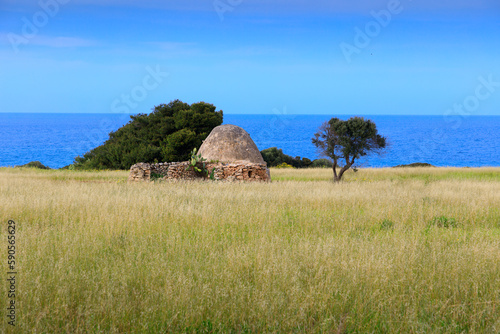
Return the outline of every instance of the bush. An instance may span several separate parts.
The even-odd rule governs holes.
[[[162,180],[165,175],[156,173],[151,173],[150,176],[150,180],[155,182],[160,181]]]
[[[416,167],[436,167],[428,163],[424,163],[416,162],[417,163],[405,164],[399,165],[392,167],[395,168],[402,168],[411,167],[409,168]]]
[[[332,168],[333,164],[330,160],[326,159],[316,159],[311,163],[310,167],[316,168],[320,167],[321,168]]]
[[[39,161],[32,161],[24,165],[18,166],[15,167],[26,167],[30,168],[47,169],[52,169],[49,167],[44,165]]]
[[[293,166],[288,164],[284,162],[276,166],[276,168],[294,168]]]
[[[207,169],[206,168],[206,159],[201,156],[201,154],[197,154],[197,150],[198,149],[194,148],[189,159],[189,164],[186,170],[193,170],[198,176],[205,177],[209,174]]]
[[[167,162],[188,160],[193,149],[199,147],[214,127],[222,124],[223,116],[222,111],[217,111],[214,105],[203,102],[195,103],[191,105],[177,100],[156,106],[151,114],[139,114],[131,117],[131,121],[116,131],[110,133],[109,138],[104,144],[88,152],[82,157],[75,158],[74,169],[128,169],[134,164],[140,162],[146,162],[163,161]]]
[[[291,156],[284,154],[282,150],[274,147],[261,151],[262,156],[265,162],[267,163],[268,167],[276,167],[281,164],[285,163],[292,166],[296,168],[304,168],[309,167],[312,163],[310,159],[306,158],[302,158],[298,156],[294,158]]]

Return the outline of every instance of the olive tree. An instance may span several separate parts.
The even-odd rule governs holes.
[[[312,139],[313,144],[317,147],[322,155],[333,160],[333,165],[334,181],[340,181],[345,171],[352,167],[355,162],[355,160],[372,152],[379,152],[386,147],[386,138],[378,134],[375,123],[370,120],[366,120],[361,117],[353,117],[345,121],[335,118],[331,119],[320,126],[319,130]],[[337,167],[341,169],[337,173]]]

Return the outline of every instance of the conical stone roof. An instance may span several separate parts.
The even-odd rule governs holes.
[[[230,162],[256,163],[265,164],[265,163],[260,152],[248,133],[240,127],[233,125],[227,124],[215,127],[202,144],[198,152],[201,156],[209,161]]]

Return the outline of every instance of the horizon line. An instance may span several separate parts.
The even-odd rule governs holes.
[[[368,114],[360,113],[362,114],[350,113],[330,113],[312,114],[290,113],[285,114],[269,113],[238,113],[222,112],[226,115],[251,116],[255,115],[270,116],[284,117],[291,116],[323,116],[332,115],[353,116],[357,115],[362,116],[445,116],[445,114],[400,114]],[[113,115],[118,116],[122,115],[131,116],[135,116],[139,114],[144,114],[148,115],[152,113],[112,113],[90,112],[26,112],[22,111],[16,112],[8,112],[0,111],[0,114],[47,114],[70,115]],[[471,115],[462,116],[465,118],[483,116],[487,116],[500,117],[500,114],[475,114]],[[461,116],[459,115],[451,115],[454,116]]]

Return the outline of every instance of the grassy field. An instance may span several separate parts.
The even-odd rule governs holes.
[[[332,172],[327,169],[295,170],[271,170],[273,183],[234,184],[211,182],[144,183],[127,184],[127,172],[85,172],[2,168],[0,172],[0,218],[2,222],[0,243],[3,277],[7,277],[7,221],[12,218],[17,224],[17,325],[14,331],[21,333],[152,333],[167,332],[208,333],[500,333],[500,168],[468,168],[364,169],[346,174],[344,183],[331,183]],[[0,290],[1,332],[12,332],[4,313],[7,306],[7,282],[3,278]]]

